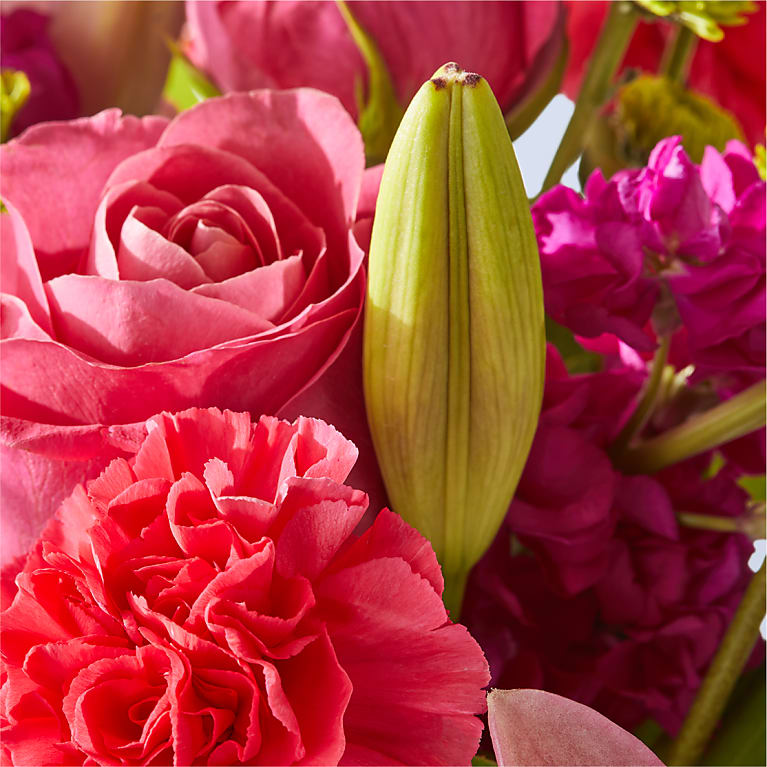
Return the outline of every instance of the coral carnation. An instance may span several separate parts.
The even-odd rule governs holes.
[[[322,421],[300,418],[293,424],[264,416],[254,425],[247,414],[196,409],[150,419],[147,438],[131,461],[117,459],[85,490],[81,485],[62,505],[16,578],[17,594],[3,616],[3,682],[1,700],[4,758],[13,764],[305,764],[468,763],[477,748],[488,672],[483,655],[465,628],[449,622],[441,600],[442,576],[429,543],[393,513],[385,510],[360,538],[352,534],[368,503],[365,494],[342,484],[357,457],[354,446]]]

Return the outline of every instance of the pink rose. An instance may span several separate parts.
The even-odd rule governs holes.
[[[290,92],[251,92],[209,101],[173,119],[121,117],[115,109],[88,119],[36,126],[2,148],[3,198],[9,211],[1,216],[4,283],[2,326],[3,386],[3,562],[25,550],[74,483],[96,474],[110,459],[134,449],[144,427],[129,427],[159,411],[214,405],[259,413],[276,411],[326,370],[342,349],[360,313],[364,290],[363,253],[352,233],[363,176],[364,158],[359,132],[335,98],[307,89]]]
[[[491,84],[502,109],[506,112],[534,95],[550,75],[564,47],[564,6],[558,2],[351,2],[348,7],[379,48],[391,76],[399,102],[406,106],[419,87],[446,61],[456,60],[465,68],[480,72]],[[321,2],[212,2],[195,0],[186,4],[190,55],[197,65],[208,71],[219,86],[226,91],[260,87],[292,87],[308,85],[335,94],[355,118],[358,112],[357,91],[368,78],[367,68],[335,3]]]
[[[367,495],[343,483],[356,458],[356,448],[327,423],[300,417],[293,425],[268,416],[252,423],[249,414],[196,409],[150,419],[147,437],[131,460],[117,459],[86,490],[79,485],[54,516],[16,578],[17,593],[4,613],[0,699],[4,764],[321,764],[469,764],[478,744],[489,672],[481,650],[463,626],[451,624],[442,601],[443,577],[430,543],[394,513],[384,509],[360,538],[353,534],[368,504]]]

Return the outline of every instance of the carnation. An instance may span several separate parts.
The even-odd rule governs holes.
[[[147,422],[148,435],[132,459],[116,458],[97,479],[77,488],[52,519],[16,577],[13,601],[3,613],[2,681],[3,758],[12,764],[307,764],[468,763],[477,750],[488,670],[482,652],[463,626],[450,623],[441,599],[442,576],[430,543],[387,509],[363,535],[353,533],[367,507],[367,495],[343,484],[356,458],[355,446],[322,421],[299,417],[293,424],[266,416],[252,424],[249,414],[193,409],[175,415],[161,414]]]

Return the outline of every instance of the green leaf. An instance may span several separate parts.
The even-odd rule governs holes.
[[[601,369],[602,363],[601,356],[584,348],[576,341],[573,333],[567,328],[559,324],[546,315],[545,320],[545,326],[546,340],[557,348],[570,374],[595,372]]]
[[[744,765],[759,765],[765,763],[766,734],[765,721],[765,670],[763,666],[745,675],[740,681],[726,710],[717,733],[704,754],[701,764],[706,766],[717,765],[730,765],[734,767]]]
[[[475,767],[497,767],[497,763],[493,760],[483,755],[477,754],[472,760],[471,764]]]
[[[183,111],[207,99],[222,95],[217,87],[198,69],[194,66],[175,43],[168,41],[172,52],[172,56],[162,96],[178,111]]]
[[[738,479],[737,484],[750,494],[752,501],[764,502],[767,496],[766,479],[764,475],[759,476],[743,476]]]
[[[359,112],[358,125],[364,141],[367,162],[368,166],[377,164],[385,160],[390,146],[404,113],[403,109],[397,98],[387,66],[373,38],[364,30],[343,0],[337,0],[337,5],[351,35],[368,67],[368,93],[365,101],[362,83],[357,83],[357,99]]]

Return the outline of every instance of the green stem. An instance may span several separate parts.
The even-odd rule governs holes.
[[[706,412],[693,417],[678,426],[623,452],[617,459],[619,467],[631,474],[649,474],[724,444],[765,426],[767,419],[765,415],[765,381],[760,381],[735,396]]]
[[[659,346],[653,359],[650,376],[635,410],[630,418],[616,438],[610,449],[612,454],[617,455],[626,449],[636,435],[640,433],[650,417],[658,399],[659,389],[668,357],[670,346],[670,334],[661,338]]]
[[[577,98],[573,114],[544,181],[542,191],[546,191],[559,182],[563,174],[577,158],[582,150],[584,139],[594,111],[602,105],[608,92],[611,82],[622,60],[637,23],[638,15],[630,2],[620,0],[610,4],[609,11],[590,61]]]
[[[686,81],[693,55],[696,49],[698,37],[694,32],[685,26],[679,25],[675,36],[664,52],[660,70],[668,79],[683,85]]]
[[[765,527],[764,508],[740,517],[724,517],[708,514],[703,514],[691,512],[677,512],[676,516],[680,525],[693,528],[717,532],[746,534],[753,540],[765,537]]]
[[[445,585],[443,595],[443,600],[453,622],[457,622],[460,620],[461,610],[468,578],[469,571],[465,571],[456,573],[450,573],[443,571]]]
[[[731,692],[747,661],[759,633],[759,628],[765,614],[765,563],[753,577],[711,664],[679,734],[672,745],[666,762],[669,766],[698,764],[702,753],[725,707]]]

